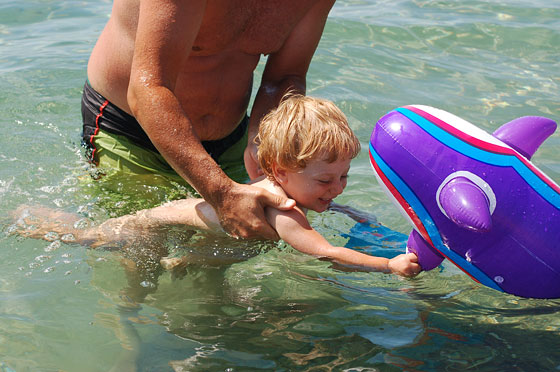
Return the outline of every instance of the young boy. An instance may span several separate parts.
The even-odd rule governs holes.
[[[280,195],[288,196],[296,201],[296,207],[288,212],[270,208],[266,210],[267,220],[276,230],[280,238],[298,251],[321,258],[325,258],[346,266],[407,276],[417,275],[421,269],[414,254],[403,254],[391,259],[371,256],[343,247],[335,247],[311,227],[306,217],[307,211],[323,212],[328,208],[334,198],[342,193],[347,184],[347,179],[351,161],[360,152],[360,143],[351,130],[343,113],[330,101],[305,96],[294,95],[285,97],[276,109],[263,118],[256,141],[258,145],[258,157],[264,176],[253,181],[254,185]],[[76,242],[95,247],[113,241],[125,240],[136,232],[147,232],[174,225],[186,228],[212,231],[224,234],[216,214],[212,207],[202,199],[189,198],[170,202],[156,208],[139,211],[135,214],[108,220],[99,226],[87,229],[65,229],[56,223],[48,227],[53,231],[60,233],[71,233]],[[170,268],[189,259],[185,257],[173,259],[163,258],[161,262],[164,267]]]

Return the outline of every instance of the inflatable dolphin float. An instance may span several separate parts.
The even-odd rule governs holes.
[[[556,129],[555,121],[541,117],[521,117],[503,125],[491,135],[483,130],[452,114],[432,107],[413,105],[395,109],[384,116],[377,122],[370,139],[370,160],[378,181],[414,228],[408,239],[407,251],[417,253],[422,270],[431,270],[447,258],[477,282],[497,290],[524,297],[541,298],[560,298],[560,187],[529,161],[537,149]]]

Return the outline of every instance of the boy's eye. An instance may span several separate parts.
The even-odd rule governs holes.
[[[329,184],[333,182],[331,179],[319,179],[318,182],[322,184]],[[348,177],[348,175],[342,175],[341,178],[341,180],[346,180]]]

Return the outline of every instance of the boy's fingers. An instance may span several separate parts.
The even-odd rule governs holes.
[[[407,253],[407,255],[410,261],[416,263],[418,262],[418,258],[416,254],[412,253]]]
[[[415,264],[414,266],[413,264],[413,274],[414,276],[419,274],[422,270],[421,266],[419,264]]]

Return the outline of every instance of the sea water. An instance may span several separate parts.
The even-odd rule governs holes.
[[[165,243],[171,247],[203,251],[218,257],[241,251],[235,263],[220,265],[191,265],[179,272],[165,272],[148,259],[141,268],[131,269],[130,258],[116,252],[89,249],[55,239],[38,241],[11,234],[10,212],[22,205],[40,205],[81,215],[80,225],[98,224],[110,217],[157,205],[187,192],[179,187],[141,180],[93,181],[80,149],[80,98],[89,54],[111,11],[111,1],[0,0],[0,303],[0,371],[263,371],[547,371],[560,369],[560,301],[525,299],[486,289],[449,264],[409,280],[379,273],[348,272],[301,254],[281,244],[230,243],[190,238]],[[308,93],[332,100],[345,112],[364,149],[352,165],[347,190],[336,201],[372,214],[383,228],[375,230],[377,241],[371,248],[376,255],[393,255],[402,251],[410,227],[380,189],[370,168],[366,145],[376,120],[391,109],[408,104],[425,104],[448,110],[490,132],[509,120],[525,115],[541,115],[560,121],[560,3],[541,0],[479,1],[423,0],[339,0],[334,6],[308,74]],[[354,221],[338,213],[311,214],[312,225],[336,245],[348,243]],[[560,134],[556,133],[541,146],[532,161],[558,183],[560,179]],[[147,241],[137,243],[139,251],[148,252],[155,243]],[[259,81],[264,61],[259,66],[255,81]]]

